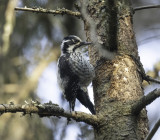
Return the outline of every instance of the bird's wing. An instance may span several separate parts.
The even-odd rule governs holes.
[[[63,55],[59,58],[58,63],[58,82],[62,90],[64,91],[65,89],[68,85],[69,84],[71,83],[69,82],[75,81],[75,83],[78,79],[78,78],[73,70],[72,66],[71,68],[71,63],[69,59],[69,56],[67,55]]]
[[[63,55],[59,58],[58,63],[58,67],[59,73],[61,78],[68,77],[72,74],[69,62],[69,59],[68,61],[69,57],[65,55]]]
[[[72,110],[74,110],[76,95],[77,95],[77,91],[79,87],[77,83],[78,83],[79,79],[77,75],[73,72],[70,61],[69,60],[69,56],[65,55],[64,55],[59,58],[58,67],[58,81],[59,85],[61,88],[65,97],[69,103],[71,111]]]

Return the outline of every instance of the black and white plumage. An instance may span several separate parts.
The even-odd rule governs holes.
[[[93,66],[89,63],[89,60],[87,60],[86,56],[82,53],[81,48],[84,46],[91,44],[92,43],[86,42],[82,42],[80,38],[76,36],[72,35],[69,36],[64,38],[64,39],[61,44],[61,55],[58,61],[58,77],[57,77],[59,85],[61,88],[64,95],[70,106],[70,110],[74,111],[75,104],[76,98],[86,107],[89,109],[92,114],[95,114],[94,106],[93,105],[89,98],[88,93],[87,87],[91,82],[94,76],[95,75]]]

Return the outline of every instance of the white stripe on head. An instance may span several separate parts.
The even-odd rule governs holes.
[[[72,36],[78,40],[82,41],[78,36],[72,35]]]
[[[69,41],[71,40],[63,40],[61,44],[61,49],[62,51],[62,47],[64,46],[64,43]]]

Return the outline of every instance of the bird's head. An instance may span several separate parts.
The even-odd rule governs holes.
[[[72,53],[76,51],[79,51],[80,48],[87,45],[92,44],[91,42],[84,42],[78,37],[74,35],[70,35],[66,37],[65,37],[62,42],[61,45],[61,50],[63,54],[70,53]]]

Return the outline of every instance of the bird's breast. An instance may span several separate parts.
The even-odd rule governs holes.
[[[88,59],[83,55],[80,53],[73,53],[70,57],[71,61],[70,59],[70,63],[72,63],[72,67],[73,67],[72,69],[76,75],[77,74],[80,78],[80,84],[83,85],[88,86],[91,82],[95,74],[94,73],[94,68],[90,63]]]

